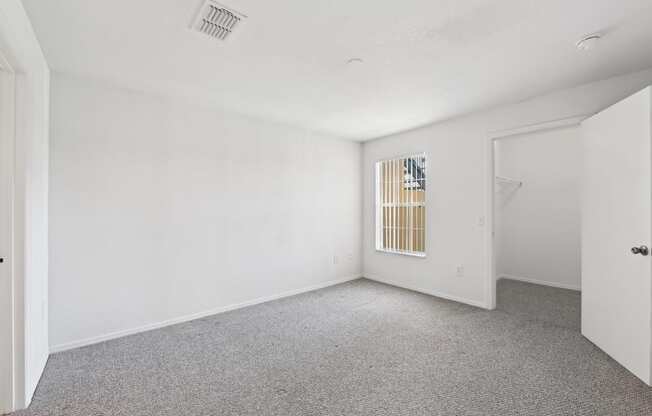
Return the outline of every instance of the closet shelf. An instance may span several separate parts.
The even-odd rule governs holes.
[[[495,177],[497,183],[502,184],[508,184],[518,186],[516,187],[521,187],[523,184],[523,182],[511,178],[499,176]]]

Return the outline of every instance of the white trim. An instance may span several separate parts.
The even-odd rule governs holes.
[[[17,398],[19,390],[17,385],[18,381],[22,376],[18,350],[20,346],[17,335],[22,333],[23,323],[20,319],[17,309],[19,305],[16,301],[16,275],[14,270],[15,260],[14,252],[15,240],[14,230],[15,178],[16,112],[16,87],[15,72],[0,50],[0,175],[5,176],[1,180],[6,182],[6,189],[0,188],[0,192],[7,192],[8,195],[0,195],[8,200],[0,201],[4,206],[0,208],[0,215],[7,215],[0,222],[2,228],[6,224],[7,229],[2,230],[6,245],[5,250],[0,255],[5,260],[1,265],[0,278],[8,280],[9,289],[8,294],[9,300],[8,304],[3,303],[0,312],[6,320],[1,323],[0,336],[9,335],[8,351],[0,351],[2,361],[6,360],[10,367],[8,373],[0,375],[5,379],[0,384],[0,389],[8,388],[6,392],[0,393],[0,414],[17,410],[19,402]],[[8,328],[3,327],[7,324]]]
[[[364,273],[363,276],[364,278],[385,284],[421,293],[439,298],[457,302],[484,309],[489,309],[485,302],[473,300],[428,289],[419,288],[414,286],[404,284],[403,282],[399,282],[385,277]]]
[[[486,275],[485,280],[485,297],[488,309],[496,309],[496,283],[497,279],[495,267],[494,227],[495,169],[495,161],[494,142],[497,140],[524,134],[539,132],[575,126],[578,126],[591,115],[575,115],[575,116],[538,123],[526,125],[514,128],[496,131],[489,131],[487,134],[486,160],[485,225],[485,271]]]
[[[553,120],[545,122],[527,125],[515,128],[505,130],[493,131],[489,132],[489,136],[491,140],[495,140],[507,137],[550,130],[578,125],[591,115],[579,115],[566,118]]]
[[[508,280],[512,280],[535,284],[545,286],[564,289],[572,290],[577,291],[581,291],[581,287],[578,285],[570,285],[561,283],[545,281],[541,280],[528,278],[524,277],[505,274],[501,274],[501,275],[497,277],[497,280],[504,279]]]
[[[382,249],[376,248],[375,250],[378,252],[390,254],[396,254],[410,257],[425,258],[428,256],[425,252],[418,252],[402,251],[398,250]]]
[[[165,327],[198,319],[263,303],[312,291],[362,278],[363,277],[359,274],[342,278],[336,279],[310,286],[252,300],[225,306],[176,318],[119,331],[62,344],[55,345],[50,347],[50,354],[90,345],[135,334]]]
[[[495,260],[494,241],[494,193],[495,189],[494,148],[494,139],[489,138],[486,142],[487,163],[486,168],[487,172],[485,190],[485,226],[484,230],[485,236],[485,263],[486,267],[485,272],[485,300],[488,309],[492,310],[496,308]]]

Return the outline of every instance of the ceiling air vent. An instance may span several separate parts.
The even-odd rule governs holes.
[[[203,3],[193,24],[192,28],[201,33],[220,40],[225,40],[233,31],[238,23],[247,16],[226,7],[212,0],[208,0]]]

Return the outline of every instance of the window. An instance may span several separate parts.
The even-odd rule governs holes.
[[[418,154],[394,159],[381,161],[376,163],[376,249],[381,251],[419,256],[425,256],[426,162],[426,154]]]

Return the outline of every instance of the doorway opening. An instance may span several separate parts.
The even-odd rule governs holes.
[[[580,123],[585,117],[574,117],[491,134],[490,140],[490,218],[489,236],[490,258],[489,306],[509,313],[522,315],[579,330],[580,324],[581,256],[581,214],[580,187],[582,151],[581,144]]]

